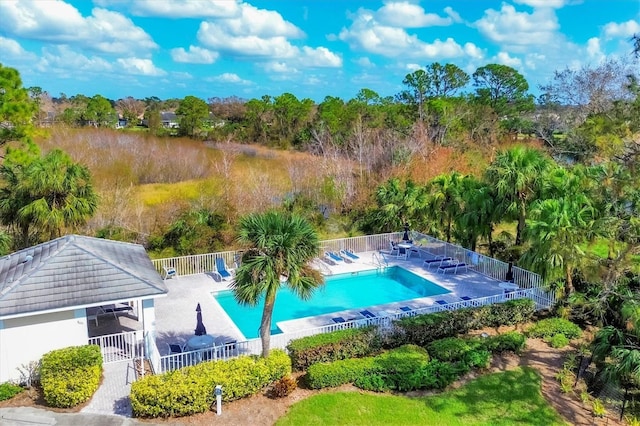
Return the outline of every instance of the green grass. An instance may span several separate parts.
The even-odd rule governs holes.
[[[541,382],[540,377],[534,369],[522,368],[483,376],[458,389],[433,396],[414,398],[385,394],[378,395],[353,392],[324,393],[311,397],[292,406],[288,414],[277,421],[277,426],[296,425],[399,425],[538,425],[543,426],[568,424],[549,406],[540,393]]]

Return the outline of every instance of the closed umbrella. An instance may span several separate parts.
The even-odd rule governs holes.
[[[200,304],[198,303],[196,310],[197,314],[197,324],[195,330],[195,335],[197,336],[201,336],[207,334],[207,332],[202,320],[202,316]]]

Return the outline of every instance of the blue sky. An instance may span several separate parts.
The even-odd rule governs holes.
[[[592,66],[609,57],[631,61],[629,37],[640,32],[640,0],[514,0],[496,1],[474,0],[249,0],[0,0],[0,63],[20,70],[24,87],[39,86],[53,96],[83,94],[89,96],[100,94],[112,99],[157,96],[162,99],[192,95],[203,98],[236,96],[247,99],[286,93],[320,102],[326,95],[350,99],[365,87],[385,97],[403,91],[402,81],[407,74],[435,62],[454,63],[471,75],[480,66],[496,63],[512,66],[526,77],[535,95],[539,84],[549,81],[555,70]]]

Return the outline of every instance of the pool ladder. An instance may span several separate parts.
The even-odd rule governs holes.
[[[387,266],[388,268],[388,263],[383,253],[379,252],[381,253],[373,253],[372,256],[372,262],[377,268],[378,272],[382,272]]]

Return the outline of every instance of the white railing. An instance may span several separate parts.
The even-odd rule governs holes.
[[[88,344],[91,344],[100,346],[103,359],[103,363],[109,363],[132,360],[139,357],[143,356],[143,338],[142,331],[132,331],[115,334],[106,335],[94,337],[88,339]]]
[[[145,338],[146,354],[152,369],[154,373],[158,373],[162,371],[161,368],[161,356],[158,349],[153,333],[145,332]]]
[[[171,371],[188,366],[195,365],[205,361],[226,360],[244,354],[251,354],[247,351],[241,350],[236,342],[232,342],[210,348],[171,354],[159,357],[158,367],[155,371],[159,373]]]
[[[173,268],[179,276],[199,274],[209,272],[216,270],[216,258],[220,258],[224,259],[226,265],[231,269],[241,252],[235,251],[222,252],[202,254],[151,260],[160,275],[164,273],[165,268]]]

